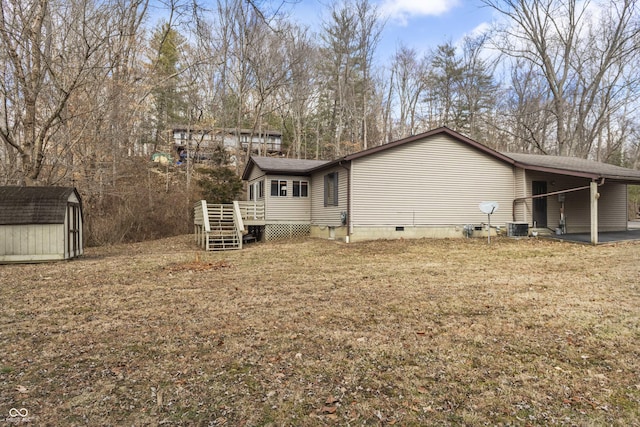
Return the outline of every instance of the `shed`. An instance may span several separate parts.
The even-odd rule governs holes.
[[[19,262],[38,262],[70,259],[83,254],[83,221],[81,196],[74,187],[28,187],[0,186],[0,263]]]

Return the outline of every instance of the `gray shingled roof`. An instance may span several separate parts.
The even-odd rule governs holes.
[[[252,156],[247,164],[247,166],[243,174],[243,179],[248,179],[251,167],[254,164],[262,170],[262,171],[273,174],[279,174],[300,175],[305,174],[310,170],[330,162],[325,160],[311,160],[295,159],[275,157],[258,157]]]
[[[76,190],[71,187],[26,187],[0,186],[0,225],[37,224],[59,224],[64,223],[67,204],[70,196]]]
[[[270,170],[297,172],[305,172],[328,162],[325,160],[308,160],[284,158],[266,157],[252,157],[257,166],[264,171],[272,171]]]
[[[585,159],[571,157],[517,153],[502,153],[515,161],[519,166],[530,167],[551,172],[554,170],[571,174],[577,174],[586,176],[601,177],[612,179],[634,181],[640,181],[640,171]]]

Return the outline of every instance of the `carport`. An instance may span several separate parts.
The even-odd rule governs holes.
[[[626,216],[627,185],[640,185],[640,171],[588,160],[570,157],[540,155],[517,153],[504,153],[514,160],[514,166],[523,170],[526,177],[521,180],[527,188],[527,194],[514,199],[514,221],[516,220],[515,208],[517,203],[545,200],[543,214],[547,208],[546,201],[551,195],[561,198],[555,205],[561,204],[560,217],[564,216],[564,196],[581,190],[580,203],[584,206],[580,218],[582,222],[582,228],[551,237],[569,241],[588,242],[594,244],[628,240],[640,240],[640,231],[628,227]],[[581,180],[581,184],[572,188],[567,187],[552,191],[547,190],[546,184],[547,180],[553,188],[554,179],[560,178],[564,180],[573,179]],[[601,194],[604,185],[615,186],[617,190],[616,195],[605,194],[604,203]],[[530,187],[541,181],[545,184],[542,191],[536,191]],[[527,222],[535,224],[535,213],[532,218],[526,217]],[[607,223],[605,226],[600,217],[607,213]],[[610,218],[613,214],[616,219],[613,227]],[[563,219],[559,227],[563,227]]]

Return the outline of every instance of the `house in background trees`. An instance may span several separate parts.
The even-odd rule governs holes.
[[[499,209],[492,215],[491,223],[516,234],[535,229],[541,232],[548,230],[554,233],[591,233],[591,241],[597,244],[598,232],[627,230],[627,184],[640,184],[640,171],[569,157],[500,153],[447,128],[439,128],[434,130],[346,156],[332,161],[320,162],[279,158],[271,159],[252,157],[247,164],[243,176],[248,186],[248,202],[238,202],[237,215],[251,225],[262,227],[266,239],[290,236],[308,232],[311,236],[349,241],[403,238],[447,238],[486,233],[487,215],[479,209],[480,202],[491,201],[499,203]]]
[[[252,132],[250,129],[214,128],[181,126],[176,126],[171,129],[171,140],[175,151],[184,153],[195,158],[211,158],[213,151],[222,145],[227,151],[234,152],[240,145],[244,151],[248,151],[251,145],[251,152],[264,155],[282,152],[282,133],[274,130]]]

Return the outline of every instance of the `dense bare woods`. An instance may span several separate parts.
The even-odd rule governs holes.
[[[606,161],[619,161],[627,139],[630,135],[629,118],[637,115],[638,69],[640,28],[638,4],[635,0],[608,2],[600,8],[595,2],[571,0],[542,0],[534,2],[515,0],[484,1],[507,18],[506,24],[498,32],[496,45],[509,57],[518,59],[523,67],[530,67],[531,73],[526,79],[540,80],[543,97],[541,106],[549,112],[550,127],[545,127],[544,132],[530,132],[528,136],[515,134],[516,138],[532,139],[537,150],[544,153],[596,158]]]
[[[156,151],[171,151],[170,126],[250,129],[255,135],[273,129],[283,132],[284,155],[297,158],[331,158],[445,125],[501,150],[573,155],[629,166],[638,166],[638,78],[640,17],[637,1],[612,2],[484,0],[500,17],[491,31],[460,40],[445,40],[425,53],[400,45],[395,52],[383,52],[378,48],[386,22],[371,0],[339,0],[326,7],[320,27],[310,29],[287,14],[292,6],[286,3],[274,8],[258,2],[222,0],[212,3],[175,1],[149,4],[144,0],[2,0],[0,22],[0,183],[77,185],[93,209],[87,215],[105,215],[99,206],[118,204],[126,211],[134,208],[126,202],[130,185],[147,200],[147,209],[157,210],[174,196],[183,204],[167,203],[186,219],[168,228],[177,232],[187,231],[194,164],[182,169],[136,167]],[[246,158],[240,149],[234,166],[240,171]],[[114,240],[140,238],[127,233],[114,233]]]

